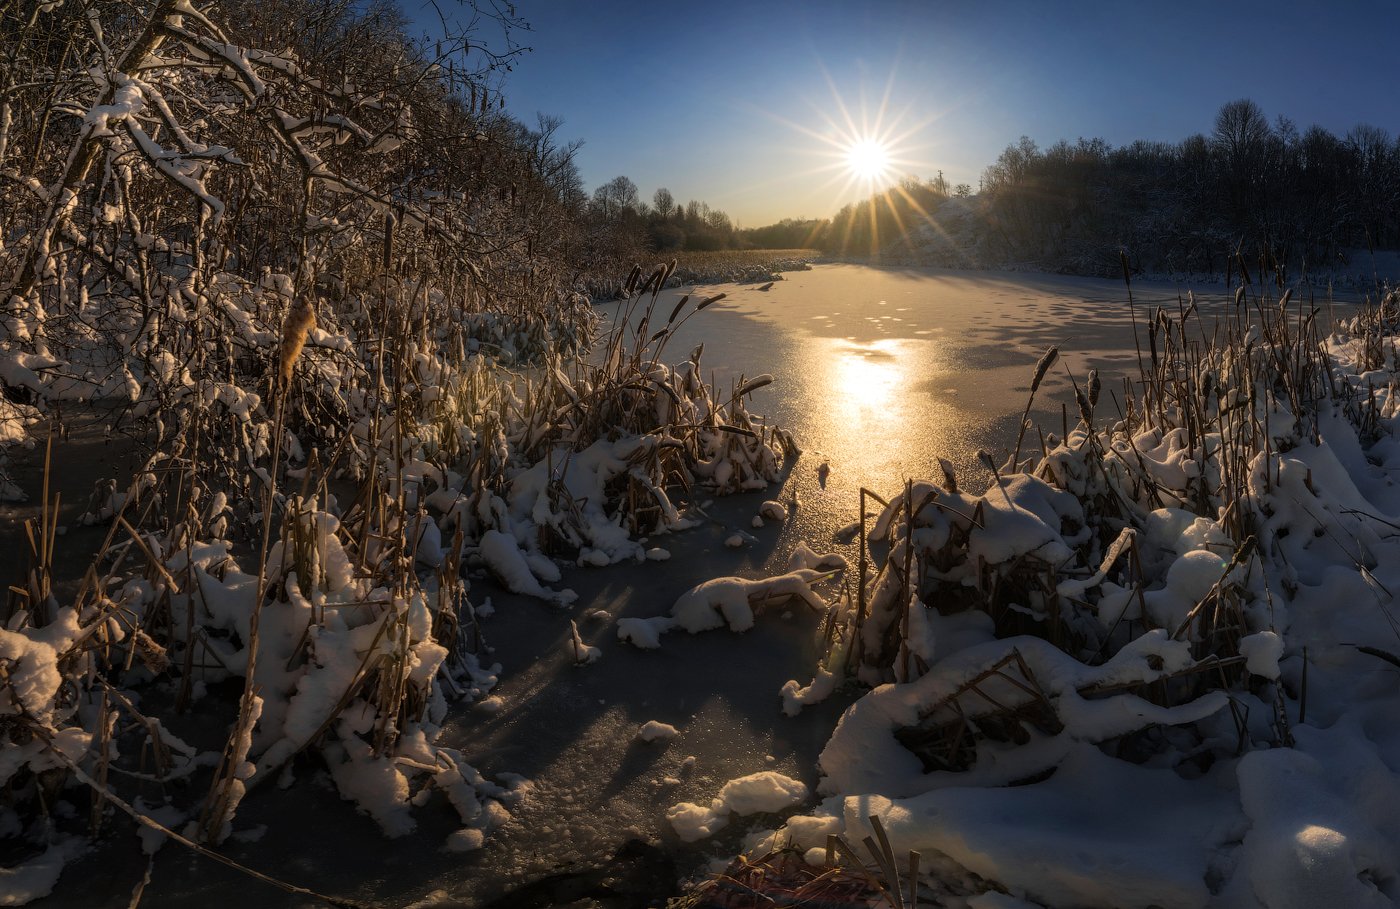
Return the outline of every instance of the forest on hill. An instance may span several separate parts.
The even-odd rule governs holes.
[[[1119,268],[1119,250],[1126,251],[1134,267],[1143,271],[1220,274],[1238,249],[1297,271],[1325,271],[1344,265],[1351,251],[1393,249],[1400,245],[1400,142],[1378,127],[1361,123],[1340,138],[1318,125],[1302,131],[1282,116],[1271,124],[1257,104],[1243,98],[1220,107],[1210,135],[1196,134],[1178,143],[1138,141],[1116,148],[1100,139],[1058,142],[1043,150],[1027,137],[1008,147],[983,175],[979,193],[949,192],[940,181],[904,184],[837,214],[823,242],[824,249],[858,255],[903,255],[936,264],[1024,264],[1049,270],[1088,274],[1113,273]]]
[[[1116,148],[1102,139],[1060,140],[1043,150],[1028,136],[1009,146],[985,170],[976,189],[967,184],[950,185],[941,174],[929,179],[906,175],[889,188],[843,208],[829,219],[787,219],[762,227],[735,229],[727,215],[698,202],[677,206],[666,188],[658,189],[652,206],[642,201],[630,180],[621,176],[594,193],[590,210],[614,226],[614,233],[661,252],[680,249],[816,248],[835,256],[957,267],[1015,266],[1090,275],[1118,272],[1122,250],[1136,270],[1180,274],[1221,274],[1235,251],[1243,250],[1295,271],[1328,272],[1344,268],[1357,250],[1393,250],[1400,246],[1400,140],[1376,125],[1358,124],[1341,137],[1316,124],[1303,130],[1282,115],[1271,122],[1255,102],[1243,98],[1221,106],[1210,130],[1175,143],[1139,140]]]

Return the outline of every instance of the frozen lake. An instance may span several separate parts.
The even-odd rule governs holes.
[[[728,297],[689,320],[667,352],[674,361],[703,341],[703,365],[725,385],[726,375],[772,373],[776,382],[755,393],[751,410],[794,432],[805,453],[792,480],[804,505],[798,527],[807,538],[829,540],[831,530],[853,518],[860,485],[887,496],[901,489],[906,478],[939,477],[939,457],[952,462],[963,485],[980,490],[991,477],[977,464],[977,450],[986,448],[1000,464],[1011,453],[1037,359],[1054,344],[1062,355],[1038,393],[1032,420],[1059,434],[1062,404],[1075,414],[1069,371],[1082,384],[1090,368],[1099,369],[1105,392],[1100,414],[1115,414],[1123,377],[1137,372],[1132,315],[1123,281],[1026,273],[820,265],[807,272],[788,272],[766,292],[757,285],[717,285],[669,291],[656,309],[664,316],[685,291],[699,298],[724,291]],[[1191,288],[1158,283],[1134,284],[1133,297],[1139,323],[1159,305],[1176,314]],[[1223,284],[1194,289],[1205,331],[1227,304]],[[816,483],[815,469],[825,458],[832,468],[825,489]],[[1022,451],[1040,447],[1034,429],[1027,434]],[[1326,300],[1313,301],[1327,313]]]
[[[705,286],[665,292],[657,308],[663,318],[683,293],[729,295],[688,322],[664,358],[674,362],[703,342],[703,364],[724,390],[737,374],[773,373],[776,382],[755,393],[751,410],[794,432],[805,453],[792,463],[783,490],[715,500],[702,527],[650,541],[671,551],[671,561],[600,569],[566,569],[563,583],[580,594],[570,613],[474,579],[473,602],[491,597],[497,612],[482,626],[502,668],[499,712],[459,708],[445,739],[488,776],[510,771],[531,779],[533,790],[514,816],[477,853],[442,853],[443,838],[457,826],[449,810],[419,812],[419,831],[391,842],[311,771],[287,792],[261,791],[245,803],[235,827],[261,834],[226,848],[241,863],[323,892],[381,904],[537,906],[556,904],[612,875],[644,905],[708,858],[733,855],[748,824],[735,823],[719,837],[690,846],[680,845],[662,818],[665,808],[679,801],[708,802],[728,778],[774,769],[815,785],[817,755],[849,698],[839,695],[793,719],[781,714],[778,692],[785,680],[811,680],[817,618],[802,607],[770,609],[749,633],[670,634],[659,651],[642,651],[616,641],[615,619],[662,615],[687,588],[716,576],[781,572],[798,541],[829,552],[834,529],[856,518],[861,485],[890,496],[906,479],[937,475],[940,456],[952,462],[965,486],[979,488],[987,480],[975,457],[984,448],[1000,462],[1009,454],[1036,360],[1055,343],[1063,355],[1039,395],[1035,414],[1055,432],[1070,388],[1066,367],[1081,381],[1091,367],[1101,370],[1109,414],[1120,379],[1136,363],[1131,317],[1123,282],[1039,275],[825,265],[788,275],[765,292],[756,285]],[[169,846],[160,854],[143,905],[309,905]],[[48,905],[95,906],[125,902],[144,864],[134,837],[121,836],[66,871]],[[749,525],[763,498],[791,499],[795,492],[802,505],[784,525]],[[1134,286],[1139,320],[1157,304],[1175,309],[1186,288]],[[597,664],[576,668],[567,648],[570,617],[603,655]],[[634,733],[647,719],[671,723],[681,734],[667,744],[639,744]],[[1207,324],[1225,291],[1215,286],[1200,300]],[[754,543],[735,551],[722,544],[737,529],[753,535]],[[619,862],[609,859],[628,840],[643,842]],[[831,470],[823,484],[816,469],[824,460]]]

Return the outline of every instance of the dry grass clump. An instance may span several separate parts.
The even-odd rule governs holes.
[[[1397,359],[1393,345],[1395,295],[1342,325],[1343,334],[1326,339],[1315,307],[1259,285],[1245,285],[1219,315],[1209,320],[1189,296],[1174,312],[1159,308],[1142,318],[1141,377],[1118,391],[1105,390],[1095,374],[1073,385],[1079,420],[1062,438],[1043,433],[1029,463],[999,468],[986,456],[996,482],[982,496],[966,494],[947,467],[942,483],[912,482],[888,499],[862,489],[860,580],[851,596],[832,610],[826,667],[872,684],[921,678],[947,653],[938,644],[956,629],[985,627],[1001,639],[1026,635],[1046,641],[1085,667],[1098,667],[1153,635],[1188,646],[1191,660],[1144,683],[1083,686],[1078,696],[1095,699],[1129,693],[1167,709],[1191,704],[1212,691],[1252,691],[1273,706],[1277,741],[1291,740],[1280,688],[1246,673],[1239,643],[1247,635],[1272,628],[1274,598],[1292,596],[1290,574],[1280,561],[1291,539],[1329,538],[1365,574],[1374,529],[1360,517],[1330,509],[1295,448],[1318,444],[1321,420],[1332,411],[1344,414],[1363,439],[1394,411]],[[950,693],[898,736],[932,771],[964,771],[976,766],[979,743],[1019,744],[1060,734],[1059,695],[1046,689],[1021,654],[1012,649],[951,686]],[[1185,586],[1174,566],[1186,556],[1215,565],[1207,579]],[[1152,736],[1150,724],[1118,746],[1131,752]],[[1032,395],[1059,352],[1052,348],[1038,364]],[[1189,525],[1193,549],[1163,548]],[[1246,738],[1242,715],[1231,703],[1242,743]]]
[[[696,885],[688,894],[667,904],[672,909],[759,909],[773,906],[818,907],[830,908],[880,906],[899,909],[935,904],[926,900],[920,881],[921,853],[910,851],[903,863],[897,861],[880,818],[872,815],[867,819],[875,835],[865,837],[862,844],[870,858],[865,859],[842,835],[828,834],[824,850],[803,851],[792,844],[737,857],[725,870]]]
[[[810,270],[811,264],[825,257],[819,250],[797,249],[793,250],[728,250],[708,252],[683,252],[677,254],[677,266],[669,277],[667,286],[683,286],[693,284],[739,283],[758,283],[782,280],[782,272]]]
[[[68,784],[93,788],[92,832],[106,824],[111,806],[147,824],[150,812],[120,793],[126,779],[189,780],[205,794],[159,806],[194,823],[183,840],[206,852],[233,833],[241,804],[296,761],[315,760],[392,837],[414,829],[412,809],[440,792],[467,828],[486,832],[520,796],[510,785],[493,784],[436,740],[451,699],[484,697],[497,679],[480,658],[483,643],[465,578],[486,533],[510,532],[516,479],[533,464],[546,472],[552,522],[538,529],[541,552],[572,555],[590,543],[597,518],[569,493],[571,462],[600,447],[630,451],[604,485],[600,511],[635,535],[680,519],[676,497],[698,487],[711,494],[763,487],[793,449],[790,437],[748,416],[743,400],[772,379],[745,380],[724,394],[700,379],[699,349],[675,368],[662,363],[670,337],[717,298],[678,305],[656,329],[658,293],[672,266],[660,266],[634,284],[626,314],[587,363],[565,356],[566,345],[546,344],[538,364],[508,369],[524,355],[470,350],[465,319],[440,325],[430,318],[433,294],[416,285],[381,281],[377,299],[322,300],[323,320],[306,300],[292,303],[276,281],[259,289],[235,282],[231,296],[209,295],[212,306],[267,301],[267,329],[249,319],[240,340],[268,348],[269,397],[203,373],[199,362],[169,375],[193,390],[171,395],[165,416],[185,428],[175,444],[159,429],[147,466],[125,490],[108,483],[94,495],[86,521],[111,527],[75,601],[59,602],[51,584],[57,507],[29,530],[35,560],[24,585],[13,589],[1,645],[20,669],[6,672],[10,741],[24,749],[7,784],[17,811],[42,814]],[[168,732],[203,692],[228,680],[240,685],[225,742],[187,745]],[[169,683],[176,692],[174,717],[144,715],[133,693],[152,683]],[[321,398],[339,401],[341,425],[316,411]],[[43,695],[29,697],[29,676],[44,678]],[[581,318],[579,339],[595,330]]]

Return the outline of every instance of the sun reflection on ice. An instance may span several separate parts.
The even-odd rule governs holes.
[[[880,419],[880,409],[888,407],[902,376],[898,341],[878,340],[862,344],[847,345],[836,354],[830,385],[841,394],[841,408],[852,423],[863,423],[869,419]]]
[[[801,382],[806,402],[798,407],[802,423],[797,436],[833,465],[832,481],[838,486],[863,485],[885,492],[899,488],[911,472],[922,474],[930,452],[957,460],[969,443],[965,437],[970,420],[955,396],[946,390],[947,382],[933,383],[930,378],[944,372],[942,345],[934,339],[889,338],[860,341],[842,338],[813,338]]]

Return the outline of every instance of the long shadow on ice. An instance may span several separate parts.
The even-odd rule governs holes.
[[[781,715],[779,689],[790,678],[806,683],[814,670],[818,617],[801,604],[773,606],[759,613],[756,627],[742,636],[723,629],[693,636],[680,631],[663,636],[660,650],[643,651],[616,640],[616,618],[664,615],[678,596],[694,585],[724,574],[760,575],[775,558],[779,528],[749,529],[757,541],[738,553],[722,544],[734,529],[747,528],[764,495],[747,495],[717,501],[707,510],[715,520],[681,534],[655,537],[648,544],[670,549],[670,561],[567,572],[564,582],[581,595],[569,614],[539,602],[489,591],[497,613],[485,623],[486,635],[505,671],[499,692],[505,707],[492,717],[473,709],[457,719],[450,735],[481,771],[523,773],[535,786],[513,820],[488,841],[481,858],[491,869],[489,882],[466,870],[439,883],[463,899],[487,897],[564,869],[590,867],[632,838],[663,846],[685,868],[701,864],[710,846],[682,846],[664,822],[664,809],[680,801],[708,802],[727,779],[772,769],[816,784],[815,760],[844,704],[836,697],[794,719]],[[585,642],[602,650],[600,661],[574,666],[567,620],[576,619]],[[640,726],[651,719],[677,727],[675,739],[645,743],[635,737]],[[492,585],[477,582],[473,599],[479,603]]]
[[[378,905],[477,906],[499,898],[498,906],[546,905],[565,894],[613,887],[613,905],[659,904],[675,886],[678,873],[691,873],[713,855],[732,854],[752,818],[699,845],[680,844],[664,820],[664,809],[680,801],[708,802],[733,777],[770,769],[816,784],[816,757],[846,702],[838,695],[792,719],[781,714],[778,690],[787,679],[811,680],[818,618],[800,604],[761,610],[755,628],[741,636],[724,629],[693,636],[681,631],[664,636],[661,650],[641,651],[616,639],[615,618],[661,616],[687,588],[720,575],[778,572],[789,548],[789,528],[748,526],[768,492],[718,500],[707,509],[716,520],[680,534],[651,538],[672,552],[670,561],[566,571],[563,583],[581,594],[572,611],[500,592],[488,581],[474,581],[473,602],[491,597],[497,613],[483,624],[487,641],[505,670],[498,692],[505,709],[455,708],[446,739],[486,774],[521,773],[535,784],[523,803],[477,852],[456,855],[441,848],[459,824],[452,808],[437,800],[416,813],[417,831],[388,841],[373,822],[340,798],[322,770],[303,762],[291,788],[254,791],[239,810],[235,838],[220,850],[238,862],[317,891]],[[202,905],[206,909],[240,906],[299,907],[321,904],[280,892],[168,843],[158,855],[143,907]],[[126,904],[147,863],[131,825],[114,817],[103,845],[65,871],[46,907],[93,907]],[[603,650],[597,663],[576,667],[568,647],[570,618],[578,622],[584,641]],[[680,733],[670,742],[639,743],[636,730],[649,719],[672,724]],[[757,539],[744,550],[727,549],[722,540],[740,527]],[[212,713],[188,719],[222,730],[228,718]]]

